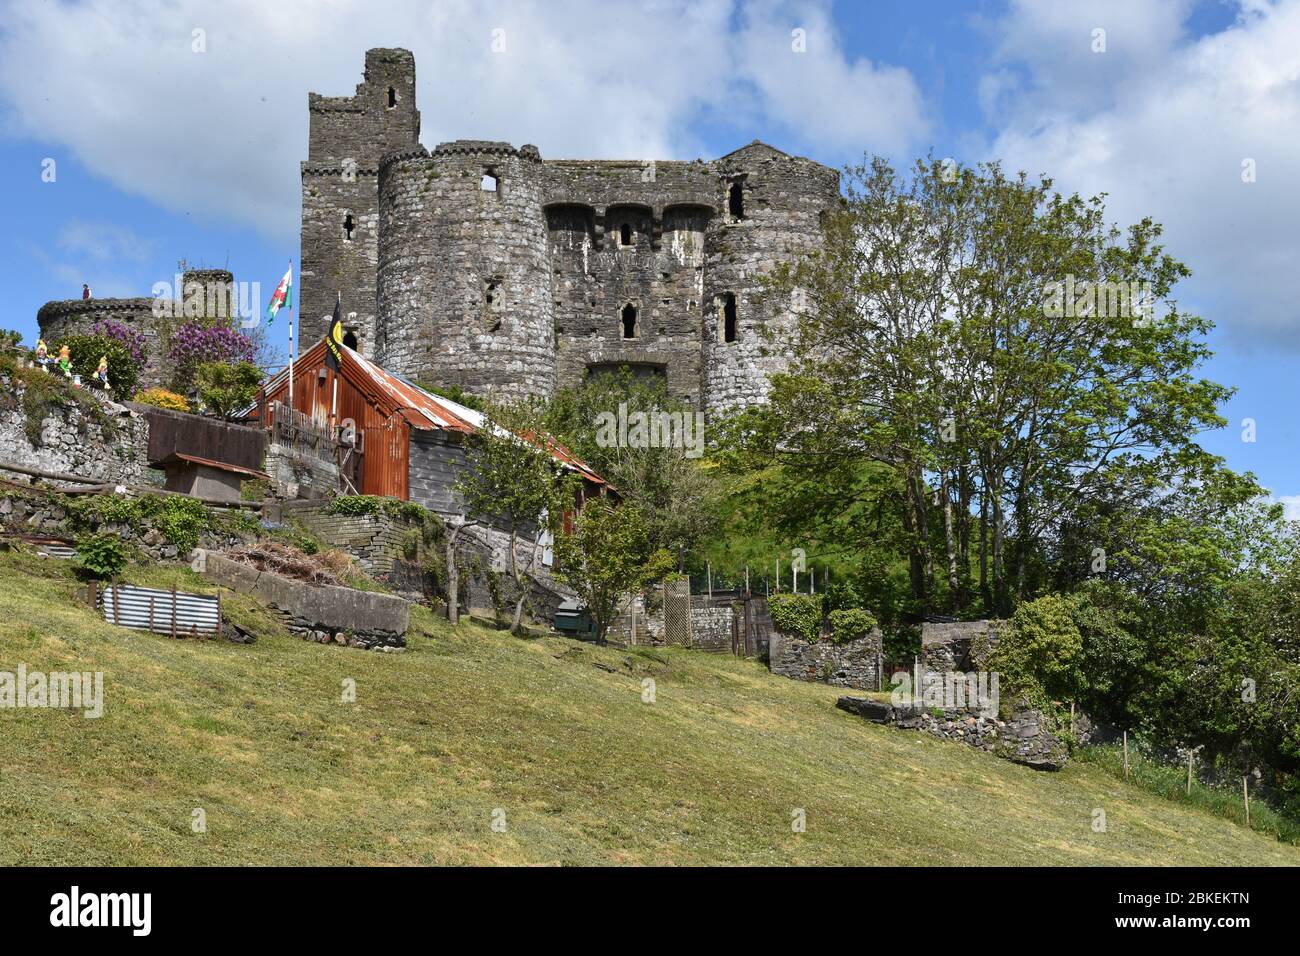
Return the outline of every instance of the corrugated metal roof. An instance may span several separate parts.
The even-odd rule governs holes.
[[[502,432],[480,412],[428,391],[409,380],[385,369],[346,346],[341,346],[343,376],[389,415],[400,414],[412,427],[423,430],[436,429],[471,434],[486,427]],[[542,436],[545,446],[555,460],[593,483],[605,485],[605,481],[565,447],[548,436]],[[297,367],[314,369],[323,361],[325,346],[323,339],[295,360]],[[288,374],[287,367],[266,383],[265,392],[269,394],[286,385]],[[543,444],[525,436],[519,436],[536,444]]]

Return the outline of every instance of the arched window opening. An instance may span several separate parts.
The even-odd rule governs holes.
[[[724,297],[723,310],[723,340],[727,343],[735,342],[737,338],[738,322],[736,298],[734,294],[729,293]]]
[[[731,183],[728,193],[728,207],[730,215],[737,220],[744,217],[744,207],[743,186],[741,180],[736,180]]]
[[[354,331],[346,331],[343,338],[343,345],[355,351],[359,351],[359,344],[357,336]]]
[[[394,109],[397,104],[397,94],[394,87],[390,86],[387,91],[387,109]]]
[[[625,339],[632,339],[637,337],[637,310],[635,306],[629,303],[623,307],[621,315],[622,329],[622,337]]]
[[[628,246],[632,245],[632,229],[629,223],[625,222],[620,225],[620,244],[624,246]]]
[[[353,240],[353,234],[355,227],[355,221],[353,217],[350,213],[346,213],[343,220],[343,236],[346,242]]]

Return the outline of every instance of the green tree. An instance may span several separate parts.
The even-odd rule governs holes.
[[[487,425],[476,432],[470,456],[471,467],[458,478],[457,486],[464,499],[468,514],[509,532],[508,565],[515,588],[515,608],[510,630],[518,634],[544,535],[559,532],[564,513],[574,507],[580,478],[557,464],[550,451],[550,439],[544,430],[541,405],[522,402],[486,404]],[[526,545],[526,558],[521,562],[519,552],[521,543]]]
[[[255,399],[262,380],[261,369],[249,362],[230,363],[220,362],[201,363],[196,369],[195,378],[199,401],[216,416],[223,419],[231,419],[242,409],[248,407]]]
[[[549,431],[618,490],[623,499],[639,505],[652,546],[674,552],[681,568],[685,555],[699,547],[716,525],[717,484],[701,464],[703,429],[692,408],[670,396],[662,378],[635,376],[626,365],[615,372],[604,372],[587,379],[580,387],[560,390],[549,405],[544,416]],[[609,441],[611,429],[601,425],[638,415],[658,415],[662,412],[690,423],[694,447],[686,440],[656,447],[636,447],[630,442]]]
[[[774,377],[770,407],[751,417],[739,440],[808,474],[879,463],[895,476],[891,495],[905,540],[911,593],[919,611],[941,602],[960,611],[978,594],[983,609],[1004,614],[1042,588],[1053,544],[1074,513],[1129,491],[1156,502],[1179,472],[1204,471],[1216,464],[1193,440],[1201,430],[1223,425],[1216,409],[1231,391],[1194,375],[1209,353],[1203,339],[1210,323],[1179,310],[1171,291],[1188,270],[1159,246],[1160,227],[1146,219],[1123,231],[1106,223],[1103,200],[1057,195],[1050,180],[1006,176],[995,163],[970,169],[923,161],[905,176],[880,159],[847,171],[845,207],[826,218],[823,250],[774,271],[766,292],[776,302],[790,302],[798,322],[773,325],[774,344],[792,356],[788,373]]]
[[[572,532],[558,537],[555,547],[556,575],[572,587],[589,610],[599,643],[604,643],[609,629],[625,599],[667,574],[673,566],[673,556],[666,550],[653,548],[645,520],[639,508],[631,504],[616,505],[604,498],[588,501],[574,519]]]

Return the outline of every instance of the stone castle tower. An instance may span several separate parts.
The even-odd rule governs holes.
[[[428,151],[419,145],[413,57],[405,50],[370,50],[355,97],[330,98],[309,94],[311,121],[309,159],[303,164],[302,313],[307,325],[332,311],[335,289],[341,289],[350,332],[361,351],[395,372],[433,384],[504,396],[547,395],[598,370],[627,365],[639,374],[663,375],[671,393],[714,416],[763,399],[769,373],[784,367],[780,354],[766,354],[759,328],[793,321],[790,303],[764,303],[757,298],[763,273],[821,243],[820,216],[840,199],[838,172],[756,142],[712,162],[543,160],[535,146],[460,139]]]

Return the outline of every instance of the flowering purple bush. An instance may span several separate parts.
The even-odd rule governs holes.
[[[101,336],[121,343],[130,355],[134,363],[139,367],[143,367],[145,363],[146,336],[142,332],[113,320],[101,320],[93,326],[91,334]]]
[[[188,388],[199,365],[214,362],[227,363],[252,362],[254,355],[254,344],[249,338],[233,328],[222,326],[206,326],[197,322],[189,322],[177,327],[171,337],[170,354],[175,370],[175,386],[181,391]]]

